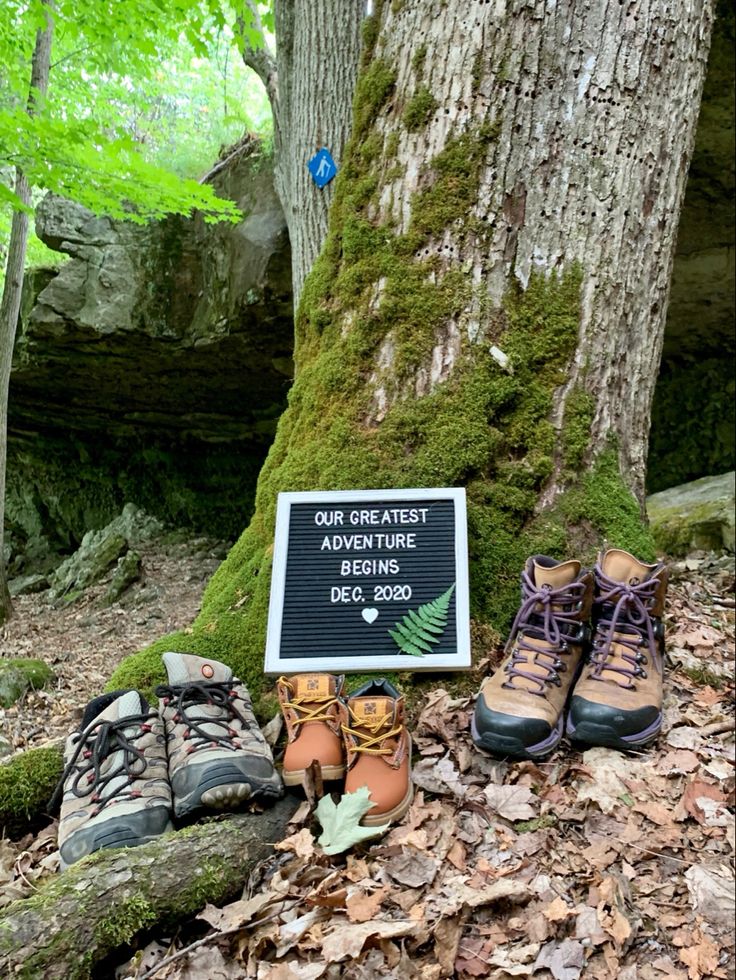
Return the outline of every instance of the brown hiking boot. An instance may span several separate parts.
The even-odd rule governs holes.
[[[287,729],[287,744],[283,764],[282,777],[286,786],[303,784],[306,771],[314,760],[320,764],[324,781],[342,779],[345,773],[344,751],[340,727],[339,701],[342,694],[344,678],[320,673],[314,673],[280,678],[277,683],[277,692]]]
[[[371,800],[375,805],[361,821],[364,826],[377,826],[400,819],[410,806],[413,794],[411,779],[411,740],[404,723],[404,700],[390,683],[382,678],[363,685],[341,705],[342,729],[347,756],[346,793],[354,792],[364,786],[368,788]]]
[[[281,781],[274,768],[272,753],[256,722],[247,688],[234,678],[230,669],[222,663],[188,654],[166,652],[162,658],[167,670],[169,684],[157,688],[156,693],[160,699],[159,710],[165,722],[168,747],[169,775],[173,794],[175,815],[181,818],[200,808],[228,809],[236,807],[246,799],[276,799],[282,794]]]
[[[595,569],[594,632],[593,645],[589,660],[573,691],[567,725],[567,733],[570,738],[584,743],[625,749],[646,745],[658,736],[662,721],[664,638],[662,619],[669,571],[662,563],[644,564],[625,551],[613,549],[603,555]]]
[[[480,747],[500,755],[524,758],[537,758],[546,755],[556,747],[563,735],[565,703],[576,677],[589,637],[588,621],[593,600],[593,575],[575,560],[560,562],[542,555],[528,559],[521,577],[522,601],[507,642],[505,660],[494,674],[483,682],[476,703],[471,731],[474,742]]]
[[[67,739],[64,750],[65,768],[50,808],[62,797],[58,837],[62,869],[91,853],[103,848],[139,846],[173,828],[170,819],[172,802],[167,770],[166,748],[163,726],[157,714],[139,693],[131,690],[115,692],[98,697],[87,705],[79,730]]]

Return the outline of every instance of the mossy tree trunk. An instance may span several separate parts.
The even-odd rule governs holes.
[[[354,101],[352,133],[337,180],[326,242],[303,288],[296,324],[296,378],[274,444],[259,478],[254,519],[208,586],[201,614],[190,632],[165,639],[123,663],[110,684],[154,684],[160,675],[160,652],[172,645],[228,660],[257,694],[264,686],[262,671],[277,493],[289,490],[462,485],[467,487],[471,574],[471,613],[477,623],[506,628],[518,600],[518,574],[526,556],[537,551],[589,560],[604,541],[650,558],[654,547],[641,515],[650,407],[660,353],[677,225],[693,141],[712,25],[712,4],[677,0],[584,5],[580,4],[379,1],[365,32],[365,49]]]
[[[294,302],[298,302],[304,281],[316,258],[327,234],[329,206],[333,195],[332,184],[320,190],[314,183],[307,167],[308,160],[322,147],[328,148],[339,165],[350,132],[352,99],[357,75],[361,48],[361,26],[367,5],[363,0],[274,0],[274,12],[277,43],[275,54],[269,51],[255,0],[248,2],[248,15],[261,38],[260,46],[243,48],[244,62],[258,73],[267,90],[273,112],[276,187],[285,213],[291,243]]]

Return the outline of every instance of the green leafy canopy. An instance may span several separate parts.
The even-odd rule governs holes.
[[[89,4],[60,0],[48,6],[40,0],[5,0],[0,10],[0,206],[19,207],[11,184],[16,165],[25,172],[36,191],[51,191],[74,200],[93,211],[132,221],[148,221],[170,213],[189,214],[198,210],[206,220],[238,220],[241,214],[232,202],[219,199],[210,186],[172,173],[170,145],[173,137],[184,146],[208,123],[208,106],[201,101],[194,108],[201,126],[187,115],[186,99],[176,92],[161,63],[178,59],[189,84],[196,84],[198,71],[208,79],[207,101],[221,96],[224,116],[231,122],[233,135],[243,133],[249,121],[238,110],[238,83],[226,88],[238,64],[240,73],[246,72],[234,50],[233,13],[219,0],[99,0]],[[36,31],[42,29],[50,8],[54,22],[49,93],[32,118],[26,112],[31,62]],[[222,62],[209,72],[214,51]],[[151,159],[150,146],[157,147],[159,160]],[[263,97],[257,114],[264,119]]]
[[[387,630],[402,651],[414,656],[424,656],[424,652],[431,652],[433,646],[439,642],[446,627],[450,600],[455,587],[454,582],[446,591],[433,600],[420,606],[415,610],[411,610],[395,625],[394,630]]]

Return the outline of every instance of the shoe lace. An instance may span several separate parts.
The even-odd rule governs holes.
[[[507,647],[513,645],[512,657],[505,668],[508,678],[501,686],[514,690],[520,690],[514,683],[514,678],[522,678],[536,685],[536,689],[522,688],[530,693],[544,698],[548,684],[559,686],[561,682],[559,674],[567,670],[567,666],[561,658],[569,652],[568,640],[574,635],[564,631],[566,627],[580,627],[578,613],[581,608],[586,586],[584,582],[575,582],[553,589],[548,583],[538,587],[526,571],[522,575],[522,602],[512,626]],[[544,674],[533,673],[523,668],[529,664],[530,654],[533,663],[544,670]],[[547,645],[542,647],[529,642],[527,637],[543,641]]]
[[[62,774],[49,804],[49,809],[53,810],[67,790],[79,798],[88,795],[93,803],[98,804],[90,815],[95,816],[113,801],[118,802],[122,799],[141,797],[141,791],[133,788],[132,783],[143,775],[148,765],[143,750],[134,743],[153,730],[149,722],[156,718],[156,711],[150,711],[145,713],[129,715],[117,720],[106,720],[98,722],[83,732],[72,737],[77,745]],[[106,760],[117,751],[122,751],[121,763],[111,767],[103,775],[102,768]],[[105,793],[105,789],[121,775],[126,780]],[[132,727],[138,727],[138,731],[132,736],[125,733]],[[70,786],[65,785],[77,768]],[[137,762],[141,763],[140,769],[133,769]],[[85,761],[77,767],[80,756]]]
[[[237,706],[236,701],[246,701],[234,687],[240,682],[234,679],[230,682],[193,682],[180,685],[159,685],[155,692],[165,706],[171,706],[174,710],[172,722],[186,726],[182,738],[190,743],[186,750],[188,754],[204,747],[223,747],[235,751],[239,747],[232,742],[239,734],[232,726],[232,720],[237,719],[245,729],[250,729],[250,723]],[[215,707],[221,710],[220,717],[194,712],[197,706]],[[223,728],[222,735],[213,729]]]
[[[295,715],[293,723],[295,728],[308,722],[322,721],[333,722],[334,716],[328,711],[332,706],[338,704],[339,699],[333,693],[320,697],[316,697],[310,694],[302,697],[293,698],[293,687],[285,677],[280,677],[278,683],[290,691],[292,695],[291,700],[282,702],[282,710],[291,709]],[[314,707],[307,707],[307,705],[314,705]]]
[[[393,749],[386,742],[391,739],[397,737],[401,734],[402,728],[400,724],[387,731],[381,731],[388,726],[393,718],[393,712],[390,711],[370,722],[356,716],[349,704],[348,709],[351,717],[355,723],[359,724],[364,731],[342,724],[341,728],[344,734],[353,741],[350,751],[370,755],[392,755]]]
[[[636,687],[636,677],[646,677],[647,656],[640,650],[645,645],[652,657],[656,655],[657,641],[650,609],[655,598],[659,582],[655,578],[639,582],[635,579],[627,583],[610,579],[601,571],[600,567],[596,567],[596,579],[601,592],[594,600],[594,604],[602,607],[598,618],[589,663],[592,668],[590,675],[593,680],[604,681],[603,672],[621,675],[626,682],[615,681],[620,687],[632,690]]]

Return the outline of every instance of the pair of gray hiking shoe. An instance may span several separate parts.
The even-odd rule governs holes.
[[[172,816],[181,819],[203,809],[232,809],[249,799],[272,800],[282,796],[282,782],[274,767],[272,752],[257,724],[248,691],[224,664],[189,654],[169,652],[162,655],[169,682],[157,688],[158,710],[151,708],[145,698],[135,690],[113,692],[96,698],[87,705],[79,730],[68,738],[64,750],[65,768],[54,800],[62,796],[59,834],[61,865],[63,869],[90,853],[103,848],[137,846],[173,829]]]

